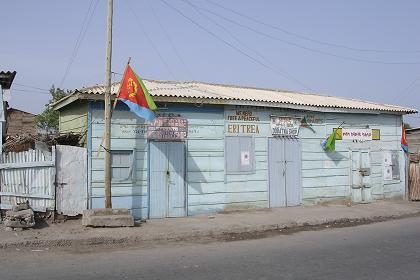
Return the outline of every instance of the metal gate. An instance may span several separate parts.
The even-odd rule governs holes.
[[[270,207],[294,206],[301,204],[301,169],[300,171],[301,159],[300,144],[298,139],[290,138],[269,138],[268,146],[269,156],[269,199]]]
[[[186,215],[186,205],[185,174],[185,144],[182,142],[150,142],[149,157],[149,218],[178,217]]]
[[[86,148],[77,147],[71,146],[57,145],[56,150],[57,156],[56,160],[57,172],[56,180],[57,184],[56,197],[56,209],[58,213],[70,216],[75,216],[82,213],[83,210],[87,209],[87,152]]]
[[[352,201],[357,203],[362,202],[372,202],[371,187],[371,172],[370,155],[369,151],[351,151],[352,171],[352,182],[351,186],[352,192]]]
[[[55,149],[53,146],[52,151],[31,150],[17,153],[11,152],[2,154],[2,160],[0,166],[0,209],[11,209],[14,204],[28,201],[33,210],[43,212],[47,210],[54,210],[55,204]]]

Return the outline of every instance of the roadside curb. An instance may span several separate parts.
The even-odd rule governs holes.
[[[150,246],[161,244],[165,244],[185,242],[190,243],[205,243],[218,241],[227,242],[232,241],[263,238],[278,235],[286,235],[304,231],[313,231],[331,228],[340,228],[349,227],[412,217],[420,216],[420,210],[416,212],[385,216],[377,216],[358,218],[321,219],[314,221],[290,222],[286,224],[271,224],[255,226],[230,228],[225,230],[205,231],[175,232],[158,235],[151,237],[133,236],[117,238],[105,236],[90,238],[66,239],[37,239],[20,241],[4,242],[0,242],[0,249],[28,249],[51,248],[80,248],[96,246],[105,247]]]

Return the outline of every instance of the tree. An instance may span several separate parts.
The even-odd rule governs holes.
[[[59,121],[59,113],[51,108],[51,104],[59,100],[69,94],[70,92],[59,88],[55,88],[54,84],[49,91],[52,97],[49,101],[49,103],[45,105],[44,111],[40,114],[36,116],[36,120],[38,128],[47,133],[53,133],[58,131]]]
[[[411,127],[411,125],[409,123],[403,122],[404,129],[410,129]]]

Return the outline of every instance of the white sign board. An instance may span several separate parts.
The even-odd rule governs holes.
[[[386,181],[392,180],[392,166],[384,166],[384,180],[388,180]]]
[[[251,164],[250,161],[250,152],[248,151],[241,151],[241,165],[244,166],[249,166]]]
[[[342,139],[345,140],[345,139],[352,140],[372,140],[372,129],[349,129],[343,128],[342,131]]]
[[[291,117],[282,117],[272,116],[270,121],[270,125],[272,133],[272,135],[277,136],[298,136],[299,130],[300,125],[301,123],[300,119],[295,118]]]

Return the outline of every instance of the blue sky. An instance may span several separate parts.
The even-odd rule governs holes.
[[[128,57],[132,56],[132,65],[138,74],[145,78],[163,80],[190,80],[302,91],[313,91],[319,93],[420,108],[420,23],[418,16],[420,1],[363,0],[347,1],[313,1],[189,0],[193,7],[183,0],[164,0],[170,5],[182,12],[183,16],[160,0],[114,0],[114,36],[112,68],[114,72],[121,73]],[[12,91],[11,106],[36,113],[40,112],[49,98],[45,91],[31,88],[49,89],[52,84],[69,90],[104,82],[106,23],[107,6],[105,0],[43,1],[2,1],[0,14],[2,21],[0,45],[0,70],[14,70],[18,71]],[[64,74],[89,7],[93,7],[98,2],[90,20],[73,62],[63,82]],[[405,119],[412,124],[420,127],[420,115],[415,115]],[[227,9],[249,16],[263,24],[231,12]],[[114,80],[121,79],[116,73]]]

